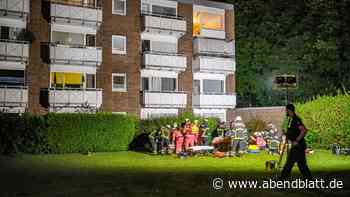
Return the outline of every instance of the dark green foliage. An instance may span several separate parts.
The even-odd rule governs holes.
[[[140,122],[140,132],[143,133],[149,133],[153,131],[153,130],[157,130],[162,126],[171,125],[172,127],[175,122],[180,126],[183,121],[184,123],[186,118],[190,119],[192,123],[194,120],[198,120],[201,125],[204,120],[204,118],[197,116],[194,115],[190,112],[186,112],[179,116],[169,117],[164,117],[152,119],[142,120]],[[216,118],[208,118],[209,133],[210,132],[211,132],[217,127],[218,119]]]
[[[30,114],[8,114],[0,113],[0,120],[1,125],[0,132],[0,154],[9,155],[20,153],[40,154],[51,153],[103,152],[127,150],[129,144],[134,137],[137,124],[138,123],[135,117],[105,113],[89,114],[49,114],[45,116],[38,116]]]
[[[48,115],[47,119],[48,127],[48,143],[53,153],[73,153],[80,152],[84,153],[89,152],[100,152],[123,151],[127,150],[129,144],[132,140],[135,134],[135,129],[136,125],[135,118],[123,115],[117,115],[108,113],[86,114],[55,114],[53,113]]]

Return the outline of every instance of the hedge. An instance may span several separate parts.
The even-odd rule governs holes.
[[[39,116],[28,114],[19,115],[17,114],[6,114],[0,113],[0,121],[1,125],[0,134],[0,154],[7,154],[5,155],[20,153],[42,154],[43,153],[84,153],[89,151],[98,152],[121,151],[127,150],[129,144],[132,140],[135,134],[137,122],[135,117],[108,113],[86,114],[70,114],[54,113],[43,116]]]
[[[317,97],[311,101],[304,103],[296,104],[296,111],[302,119],[304,123],[309,130],[306,139],[309,144],[314,147],[323,148],[328,148],[330,144],[334,143],[338,143],[345,147],[350,147],[350,96],[347,94],[343,95],[331,96],[321,96]]]

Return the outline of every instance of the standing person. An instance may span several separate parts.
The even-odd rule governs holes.
[[[192,133],[192,125],[189,119],[186,119],[185,126],[184,124],[184,129],[183,131],[185,136],[185,140],[184,145],[185,143],[185,149],[186,151],[191,147],[194,145],[194,135]]]
[[[194,145],[198,145],[199,143],[199,125],[198,120],[194,120],[194,125],[193,123],[191,128],[192,130],[193,139],[194,141],[193,140]]]
[[[304,179],[311,179],[311,173],[309,169],[307,164],[305,155],[306,143],[303,137],[307,134],[307,130],[302,121],[295,113],[295,108],[293,104],[289,104],[286,106],[286,110],[288,118],[288,122],[287,135],[286,133],[287,140],[292,142],[292,146],[289,152],[286,163],[281,173],[281,178],[284,179],[289,177],[292,169],[295,163],[297,162],[298,167]]]
[[[200,144],[207,145],[209,145],[209,137],[208,133],[209,129],[208,120],[209,119],[205,118],[203,123],[200,126],[200,131],[201,129],[200,136]]]
[[[175,153],[178,154],[181,152],[182,152],[183,145],[184,139],[184,137],[180,129],[177,124],[178,123],[174,123],[174,129],[172,135],[172,140],[175,144]]]

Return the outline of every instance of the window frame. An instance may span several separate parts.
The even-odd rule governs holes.
[[[112,92],[127,92],[127,74],[125,73],[112,73]],[[115,76],[124,77],[124,87],[122,88],[114,88],[114,78]]]
[[[122,1],[124,2],[124,9],[123,13],[117,12],[115,10],[115,0],[112,0],[112,14],[115,15],[126,16],[127,12],[126,14],[127,0],[119,0]]]
[[[126,36],[118,35],[112,35],[112,54],[121,54],[123,55],[127,54],[127,45],[126,47],[127,42],[127,38]],[[119,39],[123,39],[124,45],[124,50],[122,51],[118,49],[113,48],[113,43],[115,38]]]

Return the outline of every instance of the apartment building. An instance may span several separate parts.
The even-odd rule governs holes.
[[[177,115],[188,110],[202,116],[216,116],[223,120],[231,120],[236,106],[235,85],[234,9],[232,4],[203,0],[0,0],[0,21],[1,31],[0,54],[0,109],[10,112],[21,112],[28,111],[36,113],[59,112],[87,112],[102,111],[134,114],[141,118],[148,118]]]

